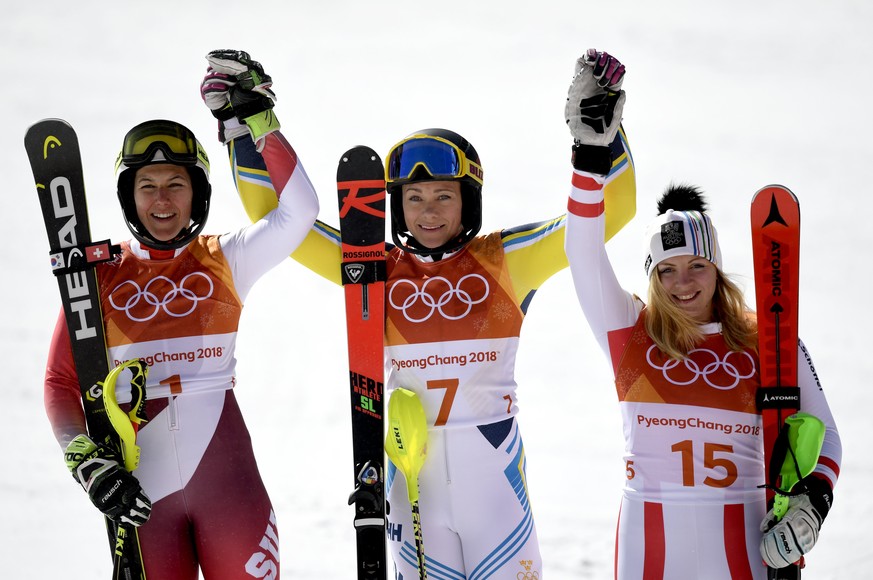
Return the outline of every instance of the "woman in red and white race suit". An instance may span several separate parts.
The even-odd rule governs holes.
[[[126,137],[118,169],[118,195],[134,239],[123,243],[121,256],[96,268],[110,364],[143,358],[150,367],[147,386],[147,421],[137,434],[142,459],[132,475],[140,482],[139,513],[130,510],[128,517],[148,520],[137,529],[148,579],[195,580],[199,569],[206,580],[279,579],[278,537],[274,512],[258,471],[247,429],[234,395],[236,334],[244,300],[255,282],[286,257],[304,239],[318,213],[318,201],[311,184],[288,141],[278,132],[271,132],[258,141],[266,153],[282,149],[284,174],[290,174],[280,193],[276,209],[257,222],[224,236],[199,235],[207,216],[210,197],[207,156],[189,130],[171,121],[150,121],[133,128]],[[56,438],[64,446],[87,432],[66,324],[62,315],[54,334],[45,378],[45,404]],[[118,386],[119,403],[130,401],[130,392]]]
[[[647,232],[649,295],[647,305],[619,285],[604,246],[604,212],[610,202],[602,195],[611,177],[584,163],[574,163],[565,248],[584,315],[612,366],[624,424],[626,476],[616,536],[615,577],[619,579],[766,579],[767,566],[787,566],[811,548],[830,505],[841,462],[841,439],[804,343],[798,344],[798,383],[801,393],[801,410],[819,418],[826,427],[822,450],[812,473],[799,484],[805,492],[793,499],[784,520],[776,527],[766,514],[762,419],[756,407],[756,392],[760,386],[756,319],[744,304],[742,293],[723,272],[717,235],[697,189],[671,186],[659,204],[660,213]],[[591,51],[579,61],[566,112],[572,134],[582,146],[600,147],[600,134],[588,130],[600,121],[617,128],[625,94],[620,88],[625,68],[608,54]],[[616,106],[609,120],[577,104],[612,98]]]

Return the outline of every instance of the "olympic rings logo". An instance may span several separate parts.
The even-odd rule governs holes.
[[[154,318],[161,310],[169,316],[179,318],[189,315],[194,311],[198,303],[212,296],[214,289],[214,284],[211,278],[203,272],[193,272],[183,277],[178,287],[174,281],[164,276],[158,276],[150,280],[142,289],[136,281],[128,280],[123,282],[114,288],[110,294],[109,301],[112,307],[119,311],[124,311],[130,320],[136,322],[145,322]],[[204,279],[208,284],[208,288],[205,293],[199,293],[191,288],[195,277]],[[120,305],[116,303],[116,296],[123,300],[126,293],[120,289],[128,285],[133,288],[133,293]],[[186,305],[182,311],[176,312],[170,309],[171,303],[178,303],[182,299]],[[170,288],[164,292],[159,292],[157,286],[162,282],[168,284]]]
[[[516,576],[517,580],[539,580],[540,575],[538,570],[531,570],[533,566],[533,560],[519,560],[519,564],[525,569],[518,572]]]
[[[703,378],[707,385],[719,390],[730,390],[739,385],[740,380],[751,378],[756,373],[754,358],[747,352],[727,352],[722,360],[714,351],[707,349],[694,349],[689,352],[687,357],[683,360],[669,359],[663,365],[659,365],[651,359],[652,351],[657,350],[657,346],[653,345],[647,350],[646,359],[652,368],[662,371],[664,378],[672,384],[679,386],[687,386]],[[671,372],[681,364],[684,365],[684,370],[691,374],[691,378],[686,380],[670,377]],[[744,373],[730,360],[733,355],[744,357],[748,364],[749,371]],[[726,376],[732,378],[731,384],[723,385],[715,383],[713,378],[719,370],[723,371],[719,376]],[[701,367],[700,362],[692,357],[696,352],[713,359]],[[743,358],[737,363],[743,366]],[[679,373],[673,372],[674,376]]]
[[[437,311],[447,320],[458,320],[467,316],[475,305],[482,303],[488,297],[490,290],[489,282],[482,276],[474,273],[466,275],[459,279],[456,287],[446,278],[440,276],[428,278],[420,288],[410,279],[401,279],[392,286],[389,292],[389,302],[393,308],[402,312],[405,318],[412,323],[420,323],[426,321]],[[395,294],[400,294],[405,290],[410,292],[399,301]],[[481,287],[477,287],[476,281],[481,282]]]

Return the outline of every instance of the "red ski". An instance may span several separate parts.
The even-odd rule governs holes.
[[[355,526],[357,542],[357,580],[385,580],[387,573],[384,486],[384,406],[383,395],[384,373],[384,297],[386,274],[385,241],[385,195],[384,168],[378,155],[372,149],[360,146],[347,151],[340,160],[337,172],[337,182],[342,252],[342,280],[345,295],[348,341],[355,489],[348,500],[355,505]]]
[[[785,419],[800,409],[800,392],[798,386],[798,316],[800,249],[800,212],[797,197],[785,186],[771,185],[760,189],[753,198],[751,206],[751,223],[758,330],[761,388],[758,393],[758,407],[762,414],[766,476],[768,510],[772,505],[774,494],[772,486],[780,486],[779,474],[783,458],[773,456]],[[770,578],[788,579],[800,577],[800,565],[777,570],[770,570]]]

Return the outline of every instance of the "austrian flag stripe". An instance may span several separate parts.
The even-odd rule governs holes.
[[[594,178],[574,172],[572,178],[572,185],[577,189],[588,191],[597,191],[601,189],[602,185]]]
[[[596,203],[585,203],[574,200],[571,197],[568,201],[567,209],[572,214],[580,217],[591,218],[595,218],[603,214],[605,209],[605,206],[602,200]]]
[[[568,201],[568,212],[579,217],[592,218],[596,218],[603,214],[605,210],[604,202],[602,196],[601,190],[603,186],[598,180],[588,175],[582,174],[578,172],[574,172],[572,178],[572,186],[576,191],[573,195],[577,198],[588,198],[592,201],[581,201],[572,197]]]

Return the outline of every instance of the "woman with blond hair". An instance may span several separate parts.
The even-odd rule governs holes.
[[[579,301],[597,340],[612,365],[624,424],[626,484],[623,491],[616,536],[615,577],[619,579],[767,579],[767,568],[786,568],[814,546],[822,523],[829,510],[841,460],[840,437],[805,346],[799,342],[798,386],[801,392],[801,410],[820,418],[826,426],[823,449],[813,472],[797,484],[785,516],[778,522],[766,512],[763,428],[755,397],[760,384],[756,318],[746,306],[741,290],[724,273],[718,236],[699,189],[688,186],[670,186],[658,203],[658,215],[647,228],[645,271],[650,281],[647,302],[625,291],[618,283],[604,246],[604,187],[609,175],[576,157],[568,209],[566,249]],[[608,54],[591,51],[578,62],[565,113],[577,149],[602,147],[617,130],[624,102],[624,67]]]

